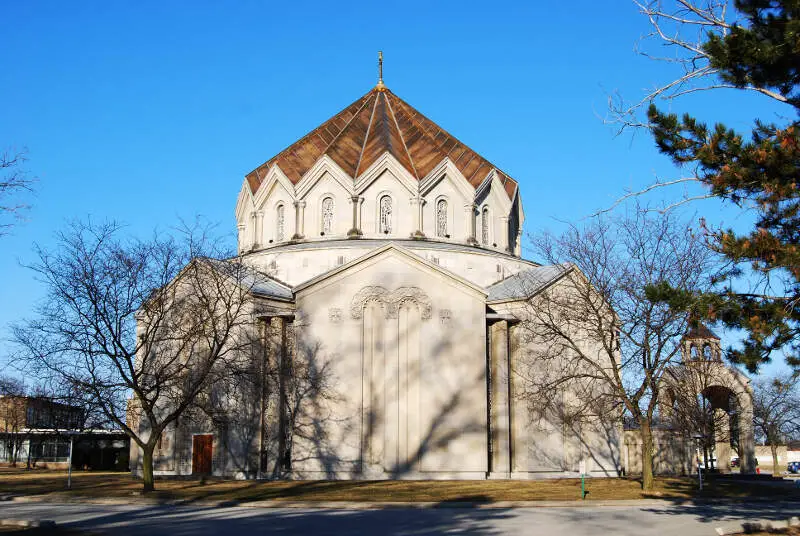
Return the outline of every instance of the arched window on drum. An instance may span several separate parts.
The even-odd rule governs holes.
[[[382,234],[392,234],[392,219],[393,213],[392,198],[388,195],[383,195],[379,201],[379,232]]]
[[[481,224],[481,243],[484,245],[488,245],[490,240],[490,214],[489,207],[485,206],[482,211]]]
[[[275,236],[277,242],[282,242],[285,238],[285,204],[279,204],[276,208],[276,229]]]
[[[448,204],[446,199],[439,199],[436,205],[436,236],[442,238],[449,238],[448,227]]]
[[[326,197],[322,200],[321,207],[321,226],[320,235],[329,235],[332,233],[334,224],[334,212],[335,208],[334,199],[331,197]]]

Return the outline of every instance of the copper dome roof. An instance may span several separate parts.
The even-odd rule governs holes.
[[[297,183],[322,155],[326,155],[352,177],[356,178],[385,153],[389,152],[416,180],[422,179],[447,156],[472,186],[476,187],[495,169],[509,196],[513,196],[517,183],[493,165],[380,84],[359,99],[246,176],[251,191],[255,193],[272,165],[276,164],[293,184]]]

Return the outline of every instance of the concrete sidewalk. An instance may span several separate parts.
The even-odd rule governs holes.
[[[0,510],[7,518],[36,520],[49,519],[66,528],[126,536],[191,536],[201,533],[207,536],[229,536],[236,533],[247,534],[275,533],[288,534],[382,534],[390,536],[437,535],[441,533],[538,535],[567,534],[571,536],[596,536],[599,532],[621,536],[711,536],[741,533],[746,525],[784,527],[797,520],[798,507],[764,503],[756,505],[728,504],[705,505],[677,505],[662,501],[636,501],[634,505],[623,506],[620,501],[577,502],[559,501],[548,506],[539,501],[533,507],[520,507],[515,503],[510,507],[497,503],[475,507],[450,508],[437,504],[362,503],[316,503],[310,508],[270,501],[263,508],[234,506],[218,507],[197,504],[175,505],[155,505],[135,502],[124,504],[65,503],[17,500],[0,505]]]

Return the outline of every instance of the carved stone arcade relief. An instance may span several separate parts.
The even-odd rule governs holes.
[[[399,307],[404,301],[413,301],[419,306],[421,319],[426,320],[431,318],[432,306],[430,298],[419,287],[401,287],[391,292],[380,286],[367,286],[358,291],[351,301],[350,314],[353,319],[362,319],[364,307],[369,300],[374,300],[380,303],[386,318],[397,318]]]

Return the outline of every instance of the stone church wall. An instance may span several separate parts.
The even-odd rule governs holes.
[[[290,246],[268,249],[246,255],[245,261],[252,266],[290,285],[298,285],[360,257],[381,246],[373,241],[350,240],[351,241],[305,243],[302,248]],[[408,240],[398,243],[423,258],[456,274],[481,287],[487,287],[503,279],[519,272],[537,266],[531,262],[505,255],[499,255],[483,251],[477,248],[471,250],[447,249],[426,246],[426,242]]]
[[[512,339],[511,374],[514,413],[513,417],[512,478],[532,478],[573,476],[578,473],[580,461],[585,461],[587,472],[597,476],[616,476],[621,472],[622,420],[618,411],[599,407],[587,407],[579,392],[583,387],[574,382],[567,382],[560,392],[551,394],[546,401],[533,393],[527,391],[526,375],[551,374],[553,370],[559,370],[558,364],[545,364],[546,360],[557,359],[544,343],[537,341],[526,326],[533,304],[523,300],[491,305],[494,311],[512,316],[518,320],[511,332]],[[599,343],[591,342],[587,337],[584,352],[603,360]],[[604,398],[594,393],[598,403]],[[550,366],[550,372],[545,371],[545,366]],[[602,385],[593,389],[604,389]]]
[[[479,292],[395,254],[374,258],[297,294],[299,342],[298,358],[331,362],[331,379],[337,393],[316,408],[322,443],[310,438],[295,438],[293,469],[299,478],[339,477],[358,478],[446,477],[483,478],[486,471],[484,301]]]

